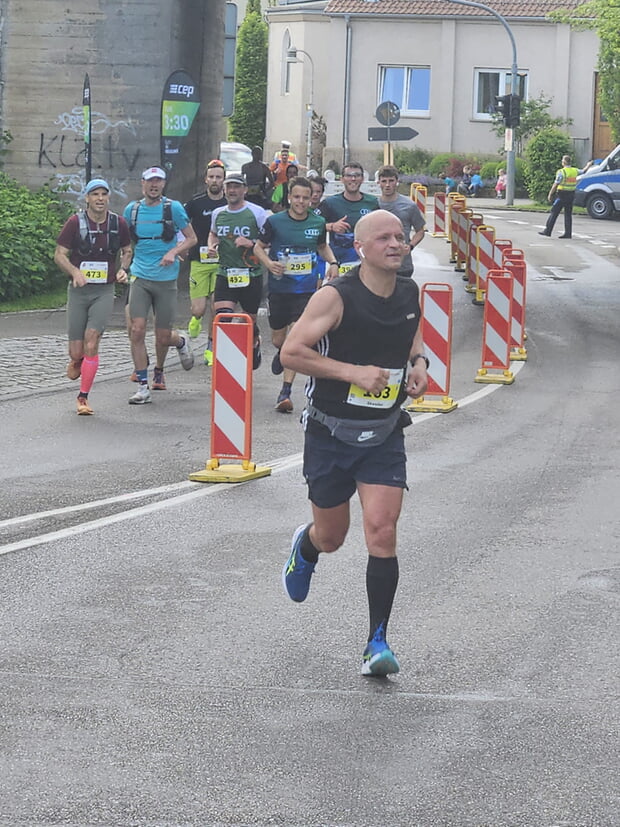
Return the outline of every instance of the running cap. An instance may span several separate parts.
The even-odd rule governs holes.
[[[229,173],[225,178],[224,183],[238,183],[244,185],[246,184],[245,178],[242,174],[238,173]]]
[[[154,178],[160,178],[166,181],[166,175],[165,171],[161,167],[154,166],[145,170],[142,174],[142,180],[150,180]]]
[[[282,140],[281,143],[282,148],[286,149],[290,149],[291,146],[291,142],[287,140]]]
[[[110,187],[106,180],[100,178],[96,178],[89,181],[86,185],[85,190],[85,194],[89,194],[91,192],[95,189],[100,188],[105,188],[110,193]]]

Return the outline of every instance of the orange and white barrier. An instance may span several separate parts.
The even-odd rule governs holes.
[[[448,412],[456,408],[458,403],[449,397],[451,363],[453,290],[449,284],[439,283],[425,283],[421,293],[421,326],[424,348],[429,360],[427,392],[424,396],[414,400],[405,408],[409,411],[422,412]]]
[[[451,247],[451,253],[450,262],[454,262],[456,259],[455,248],[455,240],[453,244],[453,213],[454,211],[466,208],[466,197],[457,193],[453,192],[448,194],[447,199],[447,214],[446,218],[447,234],[447,240]]]
[[[434,193],[434,230],[431,235],[434,237],[446,237],[446,194],[443,192]]]
[[[418,183],[412,183],[410,189],[410,197],[419,208],[424,218],[426,218],[426,207],[428,190],[426,186]]]
[[[475,227],[475,247],[473,251],[473,260],[469,282],[466,288],[469,292],[475,293],[473,304],[483,304],[486,287],[487,275],[494,267],[494,251],[495,231],[493,227],[482,224]]]
[[[505,252],[503,258],[503,267],[513,276],[513,295],[511,329],[511,345],[510,360],[515,361],[527,361],[527,351],[525,347],[525,325],[526,291],[527,271],[524,253],[522,250],[512,249]]]
[[[465,288],[469,292],[469,283],[472,278],[472,270],[475,260],[476,242],[477,244],[476,233],[476,228],[483,225],[483,218],[482,214],[472,212],[467,217],[466,225],[465,254],[464,269],[462,279],[468,283]]]
[[[202,482],[236,482],[269,475],[272,469],[266,467],[258,468],[251,460],[252,424],[252,364],[254,325],[252,318],[245,313],[233,313],[216,317],[213,327],[214,360],[212,376],[211,433],[211,457],[207,462],[205,470],[190,474],[190,480]],[[239,465],[230,464],[220,465],[220,459],[234,459],[242,461]]]
[[[474,381],[480,383],[513,384],[514,376],[510,368],[510,355],[513,285],[511,274],[506,270],[494,270],[488,273],[483,325],[482,366],[478,371]],[[501,372],[489,373],[490,370]]]

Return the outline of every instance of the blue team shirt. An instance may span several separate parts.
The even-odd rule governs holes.
[[[171,281],[178,279],[179,269],[179,260],[175,261],[172,265],[162,266],[160,262],[165,253],[175,247],[177,243],[177,237],[168,242],[156,237],[162,234],[163,228],[163,198],[160,203],[153,206],[148,206],[141,200],[138,212],[136,231],[139,240],[135,246],[134,257],[131,267],[132,275],[145,279],[155,281]],[[190,224],[188,216],[182,204],[178,201],[170,199],[172,218],[176,232],[184,229]],[[123,215],[129,225],[131,221],[132,207],[135,202],[130,202],[125,209]]]

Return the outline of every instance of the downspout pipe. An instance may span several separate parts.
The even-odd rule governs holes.
[[[351,17],[348,13],[345,17],[346,30],[345,49],[345,66],[344,89],[343,114],[343,165],[347,163],[350,159],[349,129],[350,123],[350,93],[351,71],[352,34]]]

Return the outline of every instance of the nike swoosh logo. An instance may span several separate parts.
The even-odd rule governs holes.
[[[360,442],[366,441],[371,438],[375,436],[375,432],[373,431],[366,431],[368,432],[363,432],[358,436],[357,441]]]

